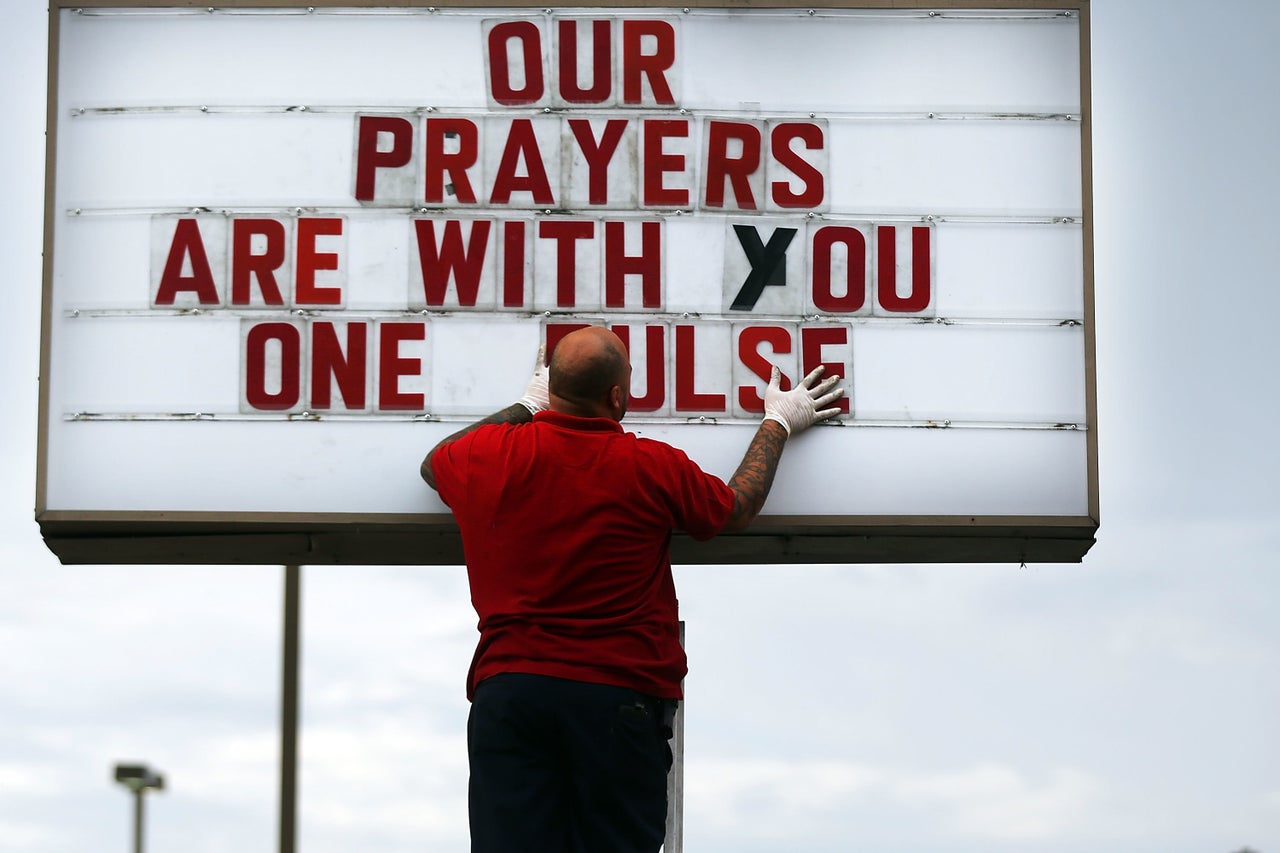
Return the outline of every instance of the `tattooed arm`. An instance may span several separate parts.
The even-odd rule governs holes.
[[[491,424],[519,424],[531,422],[533,416],[530,409],[524,403],[515,403],[502,410],[473,423],[444,438],[428,452],[420,466],[421,477],[431,488],[436,489],[434,473],[430,462],[438,450],[483,426]]]
[[[722,531],[727,532],[745,529],[762,509],[771,487],[788,435],[782,424],[773,420],[765,420],[761,424],[735,473],[728,483],[735,496],[734,510]]]
[[[433,489],[437,489],[431,461],[438,450],[483,426],[491,424],[521,424],[531,422],[535,412],[543,410],[549,406],[548,367],[545,358],[545,348],[540,346],[535,362],[534,372],[529,382],[524,395],[518,402],[467,426],[443,439],[427,454],[420,466],[420,476]]]
[[[734,509],[723,531],[733,531],[745,529],[760,512],[769,493],[784,447],[789,436],[838,414],[840,410],[834,405],[844,393],[843,388],[836,388],[839,376],[821,379],[825,369],[819,366],[789,391],[781,391],[781,372],[774,367],[764,399],[764,418],[741,463],[728,484],[735,494]]]

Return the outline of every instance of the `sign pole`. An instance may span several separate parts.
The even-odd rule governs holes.
[[[670,746],[673,759],[667,782],[668,807],[665,840],[662,853],[683,853],[684,758],[684,709],[685,703],[683,699],[678,706],[673,722],[673,735]],[[679,626],[681,647],[685,647],[686,622],[680,619]]]
[[[145,824],[144,819],[144,788],[138,788],[134,793],[134,849],[135,853],[143,853],[145,847],[144,842],[143,829]]]
[[[285,570],[282,698],[281,709],[281,758],[279,820],[279,853],[294,853],[296,836],[297,754],[299,687],[300,591],[301,579],[299,565],[286,565]]]

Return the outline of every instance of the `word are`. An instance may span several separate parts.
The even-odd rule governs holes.
[[[346,280],[346,220],[342,217],[304,217],[294,218],[240,217],[229,219],[219,215],[175,217],[161,215],[152,218],[152,307],[301,307],[334,308],[343,306]]]

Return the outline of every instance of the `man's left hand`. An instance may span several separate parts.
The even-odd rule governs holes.
[[[549,393],[548,382],[549,370],[545,357],[545,345],[539,347],[534,373],[529,382],[524,395],[518,402],[523,405],[529,410],[530,415],[549,408]]]

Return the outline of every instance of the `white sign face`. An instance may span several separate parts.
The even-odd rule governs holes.
[[[1000,559],[1014,540],[1073,540],[1063,551],[1023,546],[1023,555],[1079,560],[1096,528],[1085,125],[1081,2],[993,13],[950,2],[939,10],[598,8],[555,9],[315,8],[285,3],[240,9],[56,8],[56,161],[50,196],[53,252],[46,279],[46,384],[38,514],[51,546],[67,559],[113,560],[113,553],[62,552],[62,537],[120,523],[141,534],[251,536],[266,529],[346,535],[344,548],[307,561],[440,562],[454,552],[398,552],[361,530],[449,529],[448,510],[417,476],[422,455],[440,438],[520,397],[538,351],[584,323],[610,326],[630,347],[634,371],[628,429],[681,446],[707,470],[729,478],[758,423],[771,367],[793,382],[820,364],[842,377],[841,416],[791,443],[766,508],[747,557],[728,547],[706,559]],[[912,549],[913,534],[997,542],[984,550]],[[290,561],[280,550],[246,544],[245,561]],[[882,534],[899,544],[863,553],[857,543]],[[184,559],[160,545],[128,558]],[[826,536],[824,548],[805,552],[794,537]]]

